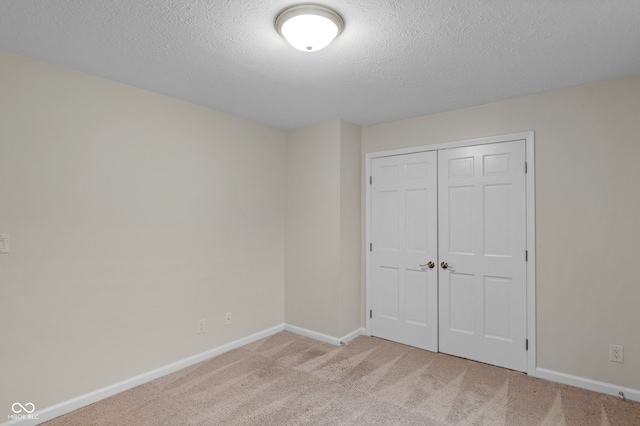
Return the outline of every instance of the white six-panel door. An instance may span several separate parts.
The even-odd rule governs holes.
[[[438,345],[437,282],[438,269],[435,265],[437,260],[437,154],[433,152],[406,155],[374,159],[372,163],[372,232],[373,236],[372,259],[372,335],[437,352]]]
[[[526,372],[526,265],[525,261],[526,239],[525,147],[523,140],[378,158],[372,159],[371,212],[371,293],[371,331],[372,335],[433,351],[437,351]]]
[[[439,347],[441,352],[521,371],[526,371],[526,253],[525,145],[521,141],[517,141],[444,150],[438,152],[439,208],[439,261],[447,264],[439,264]]]

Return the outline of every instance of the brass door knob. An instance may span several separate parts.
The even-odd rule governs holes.
[[[440,266],[444,269],[448,269],[449,267],[448,263],[444,261],[442,262],[441,262]]]
[[[424,264],[421,264],[420,267],[423,268],[428,267],[429,269],[433,269],[435,267],[435,263],[431,261],[428,262]]]

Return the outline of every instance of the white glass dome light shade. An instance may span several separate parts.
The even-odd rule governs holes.
[[[316,51],[325,47],[334,39],[338,32],[337,26],[330,19],[316,15],[305,15],[294,16],[282,24],[281,31],[282,34],[292,46],[301,51]]]
[[[327,46],[337,36],[341,33],[344,27],[344,23],[340,15],[330,9],[321,6],[313,5],[298,5],[285,10],[278,15],[276,19],[275,26],[279,33],[294,47],[299,50],[307,52],[317,51]]]

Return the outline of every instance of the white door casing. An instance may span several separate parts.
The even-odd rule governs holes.
[[[372,327],[374,335],[432,351],[438,351],[437,284],[438,270],[435,266],[437,259],[437,152],[424,152],[413,154],[374,159],[372,170],[372,230],[373,234],[372,261],[373,272],[372,293]]]
[[[527,335],[526,310],[526,203],[525,180],[525,149],[523,140],[438,151],[438,163],[439,249],[441,262],[448,263],[439,269],[439,315],[440,351],[446,353],[520,371],[527,371],[526,341]]]
[[[440,193],[446,187],[445,203],[440,199],[440,222],[444,213],[442,205],[458,204],[444,222],[455,221],[462,225],[446,236],[440,231],[439,241],[446,239],[446,252],[441,246],[436,268],[439,276],[439,334],[440,351],[526,372],[532,376],[536,376],[535,301],[535,199],[534,148],[533,131],[515,134],[367,154],[365,166],[367,179],[374,174],[374,165],[383,159],[406,154],[429,153],[440,155]],[[368,335],[377,335],[375,309],[379,302],[374,301],[375,251],[366,252],[366,325]],[[373,220],[375,185],[366,185],[366,243],[375,242]],[[465,204],[465,196],[467,200],[480,197],[482,209],[472,212],[458,208]],[[486,268],[477,270],[468,269],[468,260],[473,257],[488,259]],[[477,152],[451,150],[455,148],[473,147],[484,144],[491,149],[482,155]],[[457,291],[463,289],[465,280],[480,283],[461,299]],[[510,309],[503,309],[505,301],[519,303],[518,313]],[[444,260],[454,267],[445,270],[438,264]],[[446,180],[442,175],[448,167],[449,160],[453,160],[453,170],[446,170]],[[473,238],[469,251],[461,246]],[[529,173],[523,176],[525,161],[529,164]],[[508,285],[517,279],[525,285],[515,286]],[[519,173],[513,182],[509,176],[512,171]],[[523,227],[514,232],[515,223],[522,223]],[[518,196],[512,197],[512,189],[518,187]],[[447,298],[449,311],[445,313],[444,302]],[[456,336],[459,330],[466,331],[462,337]],[[474,173],[470,173],[469,165],[473,161]],[[523,338],[527,341],[529,350],[525,351]],[[525,249],[528,253],[528,262],[524,262]],[[459,310],[466,304],[472,310]],[[447,286],[448,294],[443,298],[443,290]],[[468,224],[466,238],[464,223],[465,219]],[[491,236],[484,239],[484,233],[490,231]],[[374,310],[374,318],[369,317],[370,309]],[[396,157],[395,163],[403,163]],[[515,146],[515,153],[509,150]]]

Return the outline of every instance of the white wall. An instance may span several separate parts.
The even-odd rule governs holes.
[[[620,79],[439,114],[362,128],[362,153],[462,140],[531,130],[535,131],[536,154],[537,326],[537,359],[539,367],[640,390],[640,342],[638,331],[640,320],[640,284],[635,266],[640,256],[640,168],[636,163],[640,155],[640,76]],[[622,365],[608,361],[609,343],[624,345],[625,361]]]
[[[284,190],[285,134],[280,130],[77,72],[0,51],[0,233],[11,233],[11,253],[0,255],[0,413],[6,412],[13,402],[33,402],[38,409],[75,397],[282,323],[284,319]],[[196,321],[206,318],[207,333],[196,335]],[[233,326],[224,327],[224,312],[233,311]]]
[[[360,183],[360,127],[340,120],[332,121],[287,132],[286,216],[285,271],[285,320],[289,324],[336,338],[342,337],[360,327],[360,219],[359,215]]]

